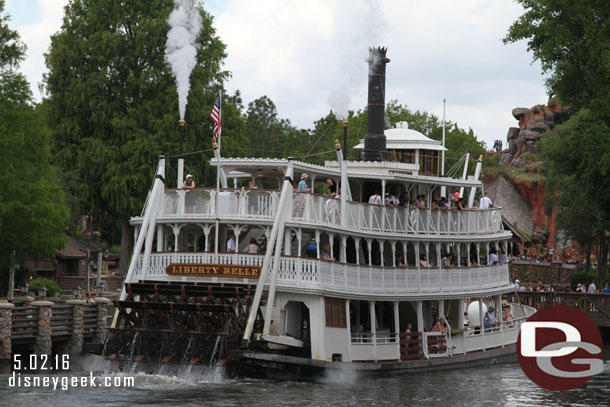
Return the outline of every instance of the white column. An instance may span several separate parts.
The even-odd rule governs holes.
[[[320,243],[321,245],[320,238],[320,232],[321,231],[317,230],[315,232],[316,245],[317,255],[318,260],[320,257]]]
[[[360,263],[360,256],[359,258],[360,252],[360,238],[358,237],[354,237],[356,254],[356,264],[359,265]]]
[[[297,239],[298,243],[297,250],[297,256],[300,257],[302,256],[302,228],[298,228],[297,231]]]
[[[440,299],[442,300],[438,300],[439,318],[441,317],[445,317],[444,300]]]
[[[421,301],[416,301],[417,324],[417,328],[418,332],[422,332],[422,334],[425,330],[423,319],[423,302]]]
[[[342,262],[346,262],[346,248],[347,236],[341,236],[340,258],[339,260]]]
[[[164,226],[162,224],[158,224],[157,227],[157,235],[156,240],[157,238],[156,251],[160,252],[164,251],[164,229],[163,231]]]
[[[394,333],[396,333],[397,343],[398,341],[398,335],[400,332],[400,327],[399,322],[400,324],[399,313],[399,304],[398,300],[393,302],[394,314]]]
[[[390,241],[392,254],[392,266],[395,267],[396,267],[396,241],[392,241],[394,240]],[[404,258],[404,255],[403,256]]]
[[[352,343],[352,338],[351,317],[350,319],[351,311],[351,301],[348,299],[346,299],[346,322],[347,330],[348,342],[347,340],[348,346],[348,357],[350,362],[352,359],[352,346],[351,341]]]
[[[480,266],[481,266],[480,257],[480,243],[476,243],[475,247],[476,247],[477,264]]]
[[[372,264],[372,240],[370,239],[366,239],[368,252],[368,265],[371,266]]]
[[[457,328],[459,329],[463,329],[464,327],[464,301],[463,299],[459,299],[458,302],[458,324]]]
[[[329,256],[332,258],[334,258],[334,234],[332,233],[328,233],[329,245]]]
[[[371,330],[373,346],[373,354],[375,361],[376,359],[376,341],[377,343],[376,336],[376,322],[375,305],[375,301],[369,301],[370,320],[371,322]]]
[[[292,253],[291,232],[291,229],[287,228],[286,227],[284,234],[284,247],[283,247],[285,255],[290,256]]]
[[[384,251],[385,241],[383,240],[378,240],[379,247],[380,253],[380,263],[381,267],[384,267]]]

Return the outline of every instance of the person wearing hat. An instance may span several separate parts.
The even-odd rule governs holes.
[[[308,174],[304,173],[302,173],[298,185],[298,192],[311,192],[311,190],[312,189],[308,188],[307,181],[309,177]]]
[[[185,207],[186,213],[194,213],[196,202],[196,191],[187,191],[185,198]],[[195,183],[191,174],[187,174],[186,179],[182,185],[182,189],[195,189]]]
[[[520,280],[518,279],[516,279],[514,285],[514,289],[515,291],[519,291],[520,287]]]
[[[331,189],[334,184],[332,180],[331,179],[327,179],[325,185],[322,187],[321,192],[323,196],[328,197],[334,197],[336,194],[332,192],[332,189]]]

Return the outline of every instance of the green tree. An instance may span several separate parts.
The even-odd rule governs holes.
[[[610,73],[609,51],[610,43],[609,29],[610,25],[610,10],[606,1],[595,0],[566,1],[562,0],[516,0],[525,10],[524,14],[512,24],[503,42],[507,43],[528,40],[528,49],[533,53],[534,59],[540,61],[543,71],[549,74],[547,85],[549,92],[557,94],[560,101],[577,109],[585,107],[598,109],[603,106],[604,118],[610,117],[609,101],[610,87],[608,80]]]
[[[74,0],[67,5],[61,30],[52,37],[50,49],[45,59],[50,72],[46,76],[48,118],[55,140],[55,157],[66,172],[77,171],[80,180],[79,193],[82,208],[90,213],[111,213],[122,220],[121,271],[126,271],[132,241],[128,221],[129,217],[140,211],[153,177],[159,155],[164,153],[177,154],[179,141],[177,129],[178,103],[175,80],[164,58],[168,27],[166,21],[173,8],[173,0]],[[210,15],[201,8],[202,29],[198,38],[197,62],[189,78],[191,84],[186,113],[185,152],[209,149],[212,125],[209,115],[222,81],[228,74],[220,69],[225,53],[225,47],[215,33]],[[187,156],[184,169],[194,174],[199,184],[203,185],[215,178],[206,158],[213,156],[209,151],[204,159],[199,155]],[[175,180],[175,157],[170,157],[166,179]]]
[[[288,131],[292,128],[289,121],[278,117],[276,106],[272,100],[266,96],[262,96],[249,103],[245,119],[245,136],[249,142],[250,156],[257,157],[278,157],[282,156],[282,150],[279,141],[284,133]]]
[[[64,228],[68,212],[65,206],[63,193],[50,163],[50,135],[40,115],[33,106],[28,83],[22,75],[15,71],[23,57],[25,49],[17,34],[8,27],[8,17],[2,14],[4,9],[4,1],[0,0],[0,135],[0,150],[2,154],[0,177],[0,272],[2,276],[2,288],[6,287],[10,262],[23,263],[26,258],[39,258],[53,255],[56,249],[64,248],[67,239]]]
[[[609,243],[608,230],[610,230],[610,210],[607,205],[610,194],[610,127],[590,110],[581,110],[565,123],[545,135],[540,144],[549,191],[554,197],[554,202],[560,209],[558,220],[559,226],[572,238],[589,248],[596,247],[598,262],[598,286],[602,285],[607,269]]]

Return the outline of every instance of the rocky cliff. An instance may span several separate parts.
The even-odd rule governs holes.
[[[518,126],[510,127],[507,134],[508,148],[501,153],[499,165],[506,170],[500,172],[501,176],[511,183],[531,209],[531,222],[521,222],[528,225],[528,230],[520,230],[531,239],[532,243],[549,247],[555,247],[556,227],[556,211],[552,211],[545,206],[545,183],[543,178],[534,176],[539,173],[540,164],[536,145],[543,136],[545,132],[566,121],[569,117],[570,108],[556,104],[538,105],[531,108],[525,108],[519,107],[512,110],[512,114],[519,122]],[[485,183],[493,183],[499,175],[492,175],[485,178]]]

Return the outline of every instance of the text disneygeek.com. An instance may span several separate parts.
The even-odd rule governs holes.
[[[94,376],[92,371],[88,376],[64,376],[34,375],[30,376],[19,373],[13,372],[8,381],[9,387],[15,387],[26,388],[30,387],[39,388],[51,388],[54,390],[67,390],[71,388],[79,387],[83,388],[87,387],[91,388],[126,387],[134,387],[135,383],[134,377],[126,376]]]

